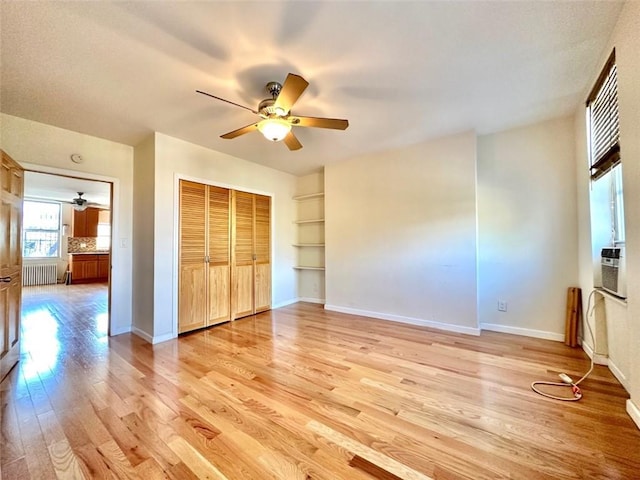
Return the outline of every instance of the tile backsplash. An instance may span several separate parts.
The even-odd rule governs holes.
[[[68,253],[72,253],[93,252],[98,251],[96,243],[97,239],[94,237],[68,237]]]

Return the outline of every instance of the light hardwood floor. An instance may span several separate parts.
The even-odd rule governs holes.
[[[599,367],[583,385],[584,397],[580,402],[562,403],[538,396],[530,390],[530,382],[541,379],[555,380],[560,370],[577,377],[589,367],[585,354],[560,343],[494,333],[474,337],[328,312],[313,304],[297,304],[195,333],[153,347],[132,334],[106,337],[106,288],[92,285],[24,288],[22,360],[0,386],[2,451],[0,461],[3,479],[105,478],[312,479],[627,479],[640,478],[640,433],[625,412],[626,393],[605,367]]]

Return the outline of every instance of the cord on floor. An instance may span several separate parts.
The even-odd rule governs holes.
[[[531,385],[533,391],[540,395],[557,400],[564,401],[577,401],[581,399],[583,395],[581,390],[578,385],[586,379],[592,372],[594,368],[594,358],[596,350],[595,338],[589,320],[595,309],[595,302],[591,309],[591,302],[594,295],[598,290],[593,289],[589,295],[586,309],[587,315],[585,321],[592,341],[593,351],[589,371],[576,382],[570,377],[564,373],[558,374],[563,382],[534,381]],[[544,392],[536,386],[543,385],[557,387],[571,387],[573,397],[563,397]]]

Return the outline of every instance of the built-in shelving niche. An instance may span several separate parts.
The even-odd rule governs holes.
[[[295,223],[297,227],[297,241],[293,245],[296,250],[296,264],[294,268],[297,273],[298,296],[301,300],[319,303],[324,303],[325,295],[325,273],[324,212],[324,178],[323,173],[317,173],[298,178],[298,195],[293,197],[297,205],[297,214]]]

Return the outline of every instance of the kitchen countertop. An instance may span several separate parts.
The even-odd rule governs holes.
[[[68,255],[108,255],[109,253],[109,251],[89,251],[85,252],[68,252]]]

